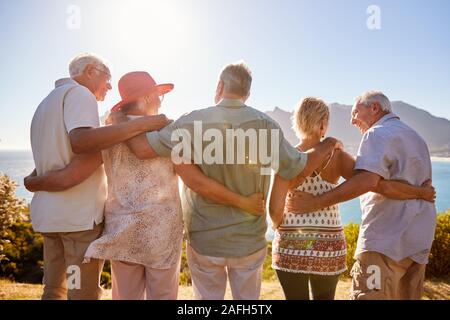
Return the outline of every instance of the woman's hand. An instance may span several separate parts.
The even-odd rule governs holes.
[[[241,206],[240,204],[240,208],[253,215],[258,216],[262,216],[265,212],[265,202],[262,194],[260,193],[256,193],[247,197],[243,197],[243,200]]]
[[[344,150],[344,146],[342,141],[338,140],[336,142],[335,149]]]

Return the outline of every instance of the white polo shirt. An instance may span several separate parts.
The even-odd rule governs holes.
[[[69,139],[69,132],[75,128],[86,127],[99,127],[98,105],[94,95],[85,87],[80,85],[72,79],[61,79],[55,82],[55,88],[39,105],[34,115],[31,126],[31,143],[36,170],[39,176],[49,171],[61,169],[70,163],[74,156]],[[94,223],[98,224],[103,221],[104,206],[107,194],[106,176],[102,164],[90,177],[80,184],[70,189],[60,192],[35,192],[30,206],[32,224],[35,231],[42,232],[75,232],[93,229]]]

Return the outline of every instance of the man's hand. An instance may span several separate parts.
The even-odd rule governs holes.
[[[105,122],[108,125],[112,125],[122,123],[128,121],[130,121],[129,120],[125,114],[122,111],[118,110],[120,111],[115,111],[110,113]]]
[[[421,199],[434,203],[436,199],[436,193],[435,189],[432,184],[432,180],[431,179],[424,182],[421,187]]]
[[[286,209],[288,212],[301,214],[315,211],[321,208],[318,199],[316,197],[309,193],[296,190],[290,190],[287,195],[286,200]]]
[[[174,121],[169,119],[163,114],[156,115],[152,116],[143,116],[139,118],[132,120],[128,119],[128,117],[121,111],[117,111],[115,112],[111,112],[106,121],[107,124],[118,124],[129,121],[135,121],[141,124],[142,128],[148,131],[158,131]]]
[[[256,216],[260,216],[264,214],[265,210],[265,202],[262,194],[260,193],[255,193],[247,197],[244,197],[243,202],[240,206],[240,208],[251,214]]]
[[[159,114],[161,115],[148,116],[144,116],[138,119],[134,120],[135,121],[142,122],[143,127],[144,127],[149,131],[158,131],[165,127],[174,121],[172,119],[168,119],[164,114]]]

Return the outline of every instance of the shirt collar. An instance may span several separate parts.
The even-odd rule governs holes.
[[[57,80],[55,83],[55,88],[65,85],[70,84],[78,85],[78,83],[74,80],[70,78],[64,78]]]
[[[217,105],[217,106],[233,108],[237,108],[244,107],[245,105],[245,104],[242,100],[238,99],[231,99],[223,98]]]
[[[392,119],[397,118],[395,119],[400,119],[400,117],[393,113],[388,113],[376,122],[372,127],[374,126],[383,124],[389,120]]]

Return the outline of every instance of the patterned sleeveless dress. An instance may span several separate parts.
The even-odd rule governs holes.
[[[300,214],[285,211],[282,223],[276,231],[273,242],[272,249],[272,268],[287,272],[320,275],[338,275],[346,270],[346,243],[338,205],[334,205],[314,212]],[[310,193],[314,195],[318,195],[329,191],[336,187],[336,185],[326,181],[322,178],[320,173],[315,172],[315,176],[308,177],[296,190]]]

